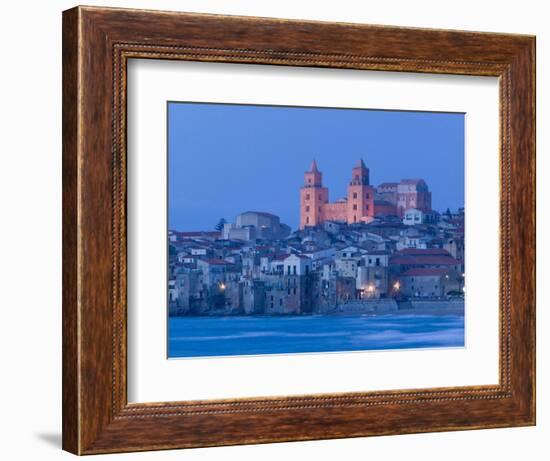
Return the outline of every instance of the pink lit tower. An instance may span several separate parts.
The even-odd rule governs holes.
[[[361,158],[352,171],[352,178],[348,187],[347,210],[347,223],[365,222],[369,222],[374,215],[374,188],[370,186],[369,177],[369,170]]]
[[[323,212],[324,204],[328,202],[328,189],[322,186],[322,174],[318,169],[316,161],[313,159],[309,171],[304,173],[304,184],[300,191],[300,228],[303,229],[308,226],[316,226],[324,221]]]
[[[361,158],[352,170],[352,177],[348,186],[347,197],[329,204],[329,195],[328,188],[322,186],[322,174],[319,170],[314,159],[311,165],[310,170],[304,173],[304,184],[300,190],[300,228],[316,226],[326,221],[336,221],[345,222],[349,224],[371,222],[374,216],[374,190],[369,181],[369,170]]]

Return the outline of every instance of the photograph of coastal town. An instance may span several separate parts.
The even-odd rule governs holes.
[[[465,347],[464,317],[465,306],[464,113],[455,113],[261,105],[169,102],[167,109],[168,179],[167,276],[168,358],[181,358]]]

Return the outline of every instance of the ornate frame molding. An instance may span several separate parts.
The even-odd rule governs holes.
[[[534,174],[534,38],[525,36],[430,30],[129,10],[80,7],[64,12],[63,37],[63,169],[64,268],[63,323],[63,447],[78,454],[342,437],[534,424],[534,295],[535,221]],[[127,404],[126,390],[126,63],[134,58],[206,61],[496,76],[500,78],[500,196],[500,385],[303,396],[141,404]],[[307,36],[323,37],[314,46]],[[256,428],[253,435],[248,431],[252,422]],[[189,31],[199,27],[201,34]],[[524,219],[521,228],[516,217]]]

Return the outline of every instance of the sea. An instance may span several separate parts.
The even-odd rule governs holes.
[[[451,348],[464,347],[465,342],[464,327],[464,315],[450,315],[393,314],[374,316],[358,314],[350,315],[254,316],[195,316],[169,317],[168,328],[168,358],[181,358],[235,356],[275,354],[318,353],[407,349],[440,348]]]

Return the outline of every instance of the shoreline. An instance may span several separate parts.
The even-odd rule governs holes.
[[[450,307],[438,307],[406,308],[389,311],[377,312],[339,312],[315,313],[261,314],[229,313],[195,313],[179,315],[169,315],[168,318],[233,318],[237,317],[250,318],[304,318],[327,317],[372,317],[395,316],[411,315],[440,316],[450,315],[457,316],[465,316],[465,310],[464,306],[461,307],[454,306]]]

